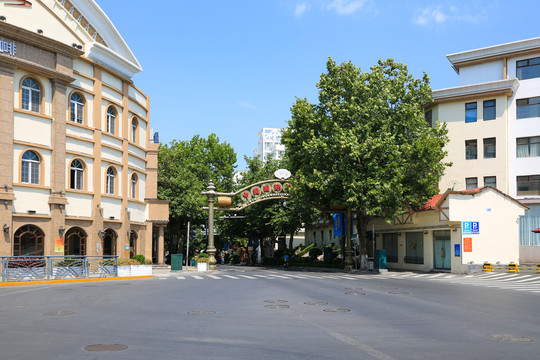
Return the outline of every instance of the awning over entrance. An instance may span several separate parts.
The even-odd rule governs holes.
[[[540,233],[540,228],[538,228],[536,229],[531,231],[535,233]]]

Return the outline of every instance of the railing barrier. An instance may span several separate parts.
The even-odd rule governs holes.
[[[11,256],[1,257],[0,268],[1,278],[1,282],[51,280],[91,278],[108,277],[114,277],[118,275],[118,256],[69,256]]]

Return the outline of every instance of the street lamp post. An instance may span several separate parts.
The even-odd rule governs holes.
[[[209,256],[209,270],[215,270],[217,261],[215,257],[216,249],[214,245],[214,205],[216,193],[214,183],[210,182],[207,188],[207,191],[202,194],[207,196],[208,200],[208,211],[209,215],[208,222],[208,239],[207,252]]]

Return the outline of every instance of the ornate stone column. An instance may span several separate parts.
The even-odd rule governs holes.
[[[158,225],[158,246],[157,261],[159,265],[163,265],[165,263],[164,260],[164,230],[165,226],[161,225]]]
[[[215,257],[216,249],[214,245],[214,205],[216,193],[214,183],[210,182],[207,188],[207,192],[201,193],[207,196],[208,200],[208,212],[209,216],[208,221],[208,241],[207,252],[209,256],[210,265],[209,266],[210,270],[216,270],[216,261]]]

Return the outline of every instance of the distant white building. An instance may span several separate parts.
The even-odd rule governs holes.
[[[281,143],[281,129],[277,128],[263,128],[258,135],[258,146],[256,155],[263,161],[270,159],[274,159],[281,160],[286,147]]]

